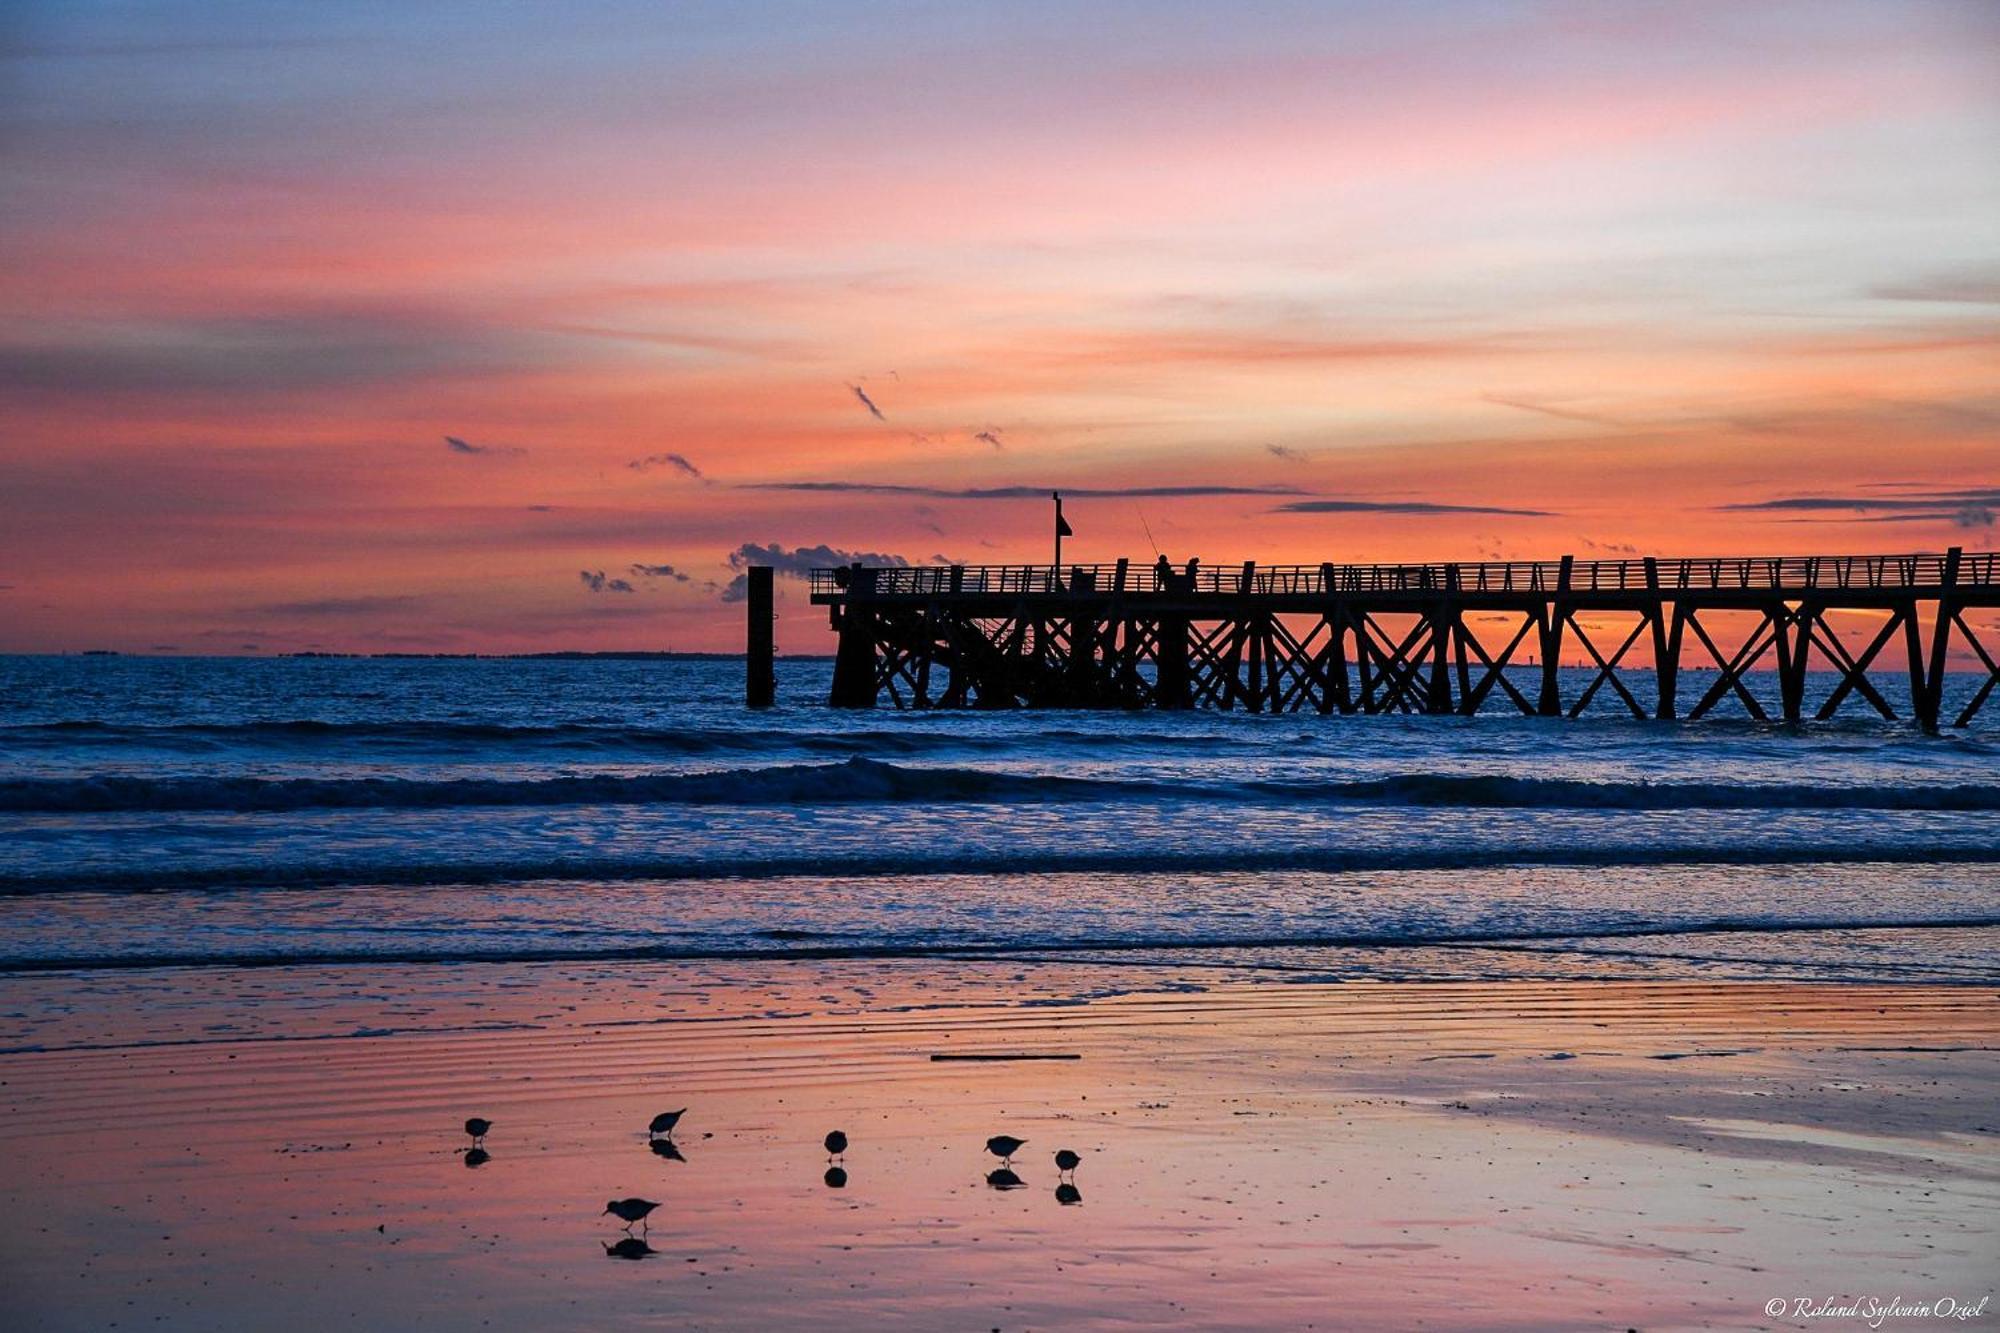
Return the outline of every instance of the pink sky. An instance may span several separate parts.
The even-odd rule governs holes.
[[[0,227],[10,260],[0,278],[0,651],[734,648],[741,610],[721,599],[745,543],[998,563],[1046,559],[1047,501],[958,497],[984,489],[1206,492],[1072,498],[1073,559],[1201,555],[1205,563],[1989,548],[2000,486],[2000,18],[1980,3],[1615,6],[1582,3],[1427,7],[1072,5],[980,11],[910,5],[673,7],[498,17],[485,7],[305,10],[282,21],[223,5],[104,18],[33,5],[0,29]],[[784,582],[783,648],[824,651],[824,621]],[[784,489],[824,482],[931,492]]]

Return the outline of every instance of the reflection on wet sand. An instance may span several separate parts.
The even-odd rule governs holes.
[[[492,1159],[486,1148],[474,1147],[465,1151],[463,1157],[464,1166],[471,1169],[476,1169]]]
[[[1356,1327],[1491,1327],[1492,1301],[1510,1302],[1513,1327],[1634,1326],[1735,1326],[1754,1321],[1774,1286],[1823,1280],[1830,1240],[1854,1283],[1905,1278],[1947,1288],[1986,1280],[1994,1176],[1986,1164],[1890,1155],[1821,1132],[1890,1134],[1993,1156],[1985,1115],[2000,1033],[1992,989],[1875,987],[1227,985],[1054,1008],[936,1006],[935,972],[883,973],[870,1017],[809,1013],[820,974],[774,971],[748,1017],[641,1025],[684,973],[657,968],[639,1000],[579,997],[571,1028],[436,1033],[338,1042],[252,1042],[0,1055],[0,1254],[34,1285],[8,1284],[8,1329],[101,1329],[145,1306],[170,1327],[281,1327],[300,1313],[353,1327],[624,1327],[660,1320],[726,1331],[817,1325],[1300,1327],[1338,1307]],[[1006,1045],[1026,1024],[1084,1055],[1074,1064],[934,1066],[912,1050]],[[665,1086],[691,1105],[701,1170],[633,1159]],[[472,1176],[452,1120],[477,1105],[509,1136],[508,1163]],[[669,1245],[590,1214],[644,1189]],[[836,1124],[867,1159],[863,1175],[811,1155]],[[1765,1125],[1813,1125],[1812,1140],[1736,1134],[1748,1090]],[[983,1147],[1003,1127],[1035,1148],[1006,1167]],[[1759,1054],[1660,1062],[1655,1053],[1754,1049]],[[1840,1089],[1898,1081],[1905,1094],[1879,1101]],[[1853,1220],[1823,1222],[1833,1188]],[[184,1025],[221,1021],[229,1011],[195,1009]],[[550,989],[561,976],[545,969],[518,978]],[[93,1235],[96,1253],[67,1252],[77,1234]],[[1096,1174],[1084,1216],[1080,1164]],[[469,984],[461,969],[426,984]]]
[[[988,1173],[985,1180],[989,1187],[1000,1190],[1009,1190],[1024,1187],[1025,1181],[1010,1168],[1000,1167]]]
[[[615,1259],[630,1260],[641,1260],[658,1252],[643,1239],[632,1236],[627,1236],[614,1243],[601,1242],[607,1257]]]
[[[828,1168],[825,1172],[823,1178],[825,1185],[832,1189],[844,1189],[848,1182],[848,1173],[844,1168],[836,1165]]]
[[[671,1161],[683,1162],[687,1160],[678,1145],[671,1138],[651,1138],[648,1143],[651,1152],[655,1155]]]

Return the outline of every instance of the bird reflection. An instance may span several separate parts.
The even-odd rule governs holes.
[[[985,1179],[989,1187],[1000,1190],[1009,1190],[1023,1187],[1025,1183],[1011,1168],[1002,1167],[989,1172]]]
[[[601,1243],[608,1258],[638,1261],[658,1252],[644,1240],[634,1236],[627,1236],[614,1243]]]
[[[836,1165],[828,1168],[824,1174],[824,1182],[827,1187],[833,1189],[844,1189],[848,1182],[848,1173],[844,1168]]]
[[[482,1147],[474,1147],[469,1149],[464,1153],[463,1162],[466,1168],[475,1169],[490,1161],[490,1153]]]
[[[649,1140],[648,1146],[653,1154],[669,1160],[683,1162],[687,1160],[674,1140],[667,1138],[654,1138]]]
[[[1058,1203],[1064,1206],[1076,1205],[1082,1203],[1082,1196],[1078,1187],[1072,1183],[1065,1182],[1058,1185],[1055,1190],[1055,1197]]]

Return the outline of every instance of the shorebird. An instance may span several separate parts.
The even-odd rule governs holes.
[[[629,1231],[632,1226],[643,1222],[653,1210],[661,1205],[657,1202],[635,1197],[619,1200],[608,1201],[604,1213],[616,1216],[625,1222],[625,1229]]]
[[[471,1117],[464,1122],[464,1132],[474,1140],[475,1145],[483,1143],[483,1139],[493,1126],[493,1122],[487,1119],[479,1117]]]
[[[1026,1141],[1007,1135],[996,1135],[987,1140],[985,1146],[988,1152],[1001,1159],[1005,1163],[1010,1163],[1015,1152],[1025,1145]]]
[[[829,1155],[829,1161],[843,1157],[848,1144],[848,1138],[844,1131],[834,1130],[825,1136],[824,1145]]]
[[[687,1108],[660,1113],[653,1118],[649,1126],[649,1136],[671,1136],[680,1119],[685,1115]]]
[[[1075,1151],[1067,1149],[1057,1151],[1054,1159],[1060,1173],[1073,1173],[1080,1164],[1081,1158]]]

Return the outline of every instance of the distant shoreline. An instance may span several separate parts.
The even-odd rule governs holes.
[[[94,649],[77,651],[34,653],[4,653],[0,657],[80,658],[115,658],[145,660],[422,660],[567,661],[606,660],[743,662],[746,655],[740,652],[662,651],[649,650],[557,651],[522,653],[435,652],[389,652],[375,653],[312,651],[260,653],[163,653]],[[779,654],[781,661],[832,661],[833,653]]]

